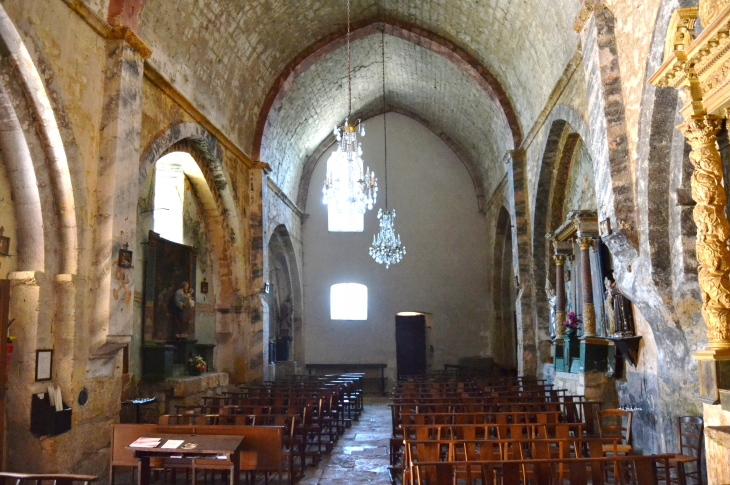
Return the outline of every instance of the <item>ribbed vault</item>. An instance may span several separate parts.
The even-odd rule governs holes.
[[[447,59],[419,46],[395,37],[385,36],[387,101],[391,104],[407,108],[421,118],[429,120],[435,130],[447,133],[460,145],[471,160],[479,161],[477,177],[486,180],[488,176],[505,170],[499,164],[503,152],[511,147],[510,134],[505,129],[500,108],[487,96],[476,82]],[[347,115],[346,47],[342,47],[324,58],[299,77],[284,99],[272,124],[265,127],[261,153],[261,158],[271,164],[274,181],[295,199],[303,162]],[[382,106],[382,62],[379,55],[381,51],[381,35],[372,35],[351,44],[353,63],[353,106],[365,111]],[[363,65],[360,59],[373,61]]]
[[[340,45],[321,56],[306,55],[341,40],[345,30],[346,10],[344,0],[295,1],[281,0],[248,0],[240,3],[227,0],[146,0],[141,20],[140,35],[154,50],[150,62],[244,150],[274,166],[274,179],[295,200],[301,168],[309,154],[344,116],[343,103],[344,55]],[[579,0],[533,0],[527,3],[510,0],[351,0],[354,29],[379,22],[398,26],[406,35],[387,36],[389,101],[429,121],[463,148],[486,180],[495,175],[489,165],[498,163],[505,150],[531,128],[578,43],[571,24],[579,8]],[[356,39],[353,45],[354,89],[353,111],[371,110],[379,100],[380,35],[376,32]],[[486,88],[469,70],[485,74],[492,86]],[[432,46],[425,46],[423,39],[439,39]],[[453,62],[455,52],[466,66]],[[274,98],[282,88],[286,95]]]

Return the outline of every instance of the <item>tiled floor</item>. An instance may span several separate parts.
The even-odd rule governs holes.
[[[341,436],[330,454],[326,455],[316,468],[308,468],[305,476],[298,485],[334,485],[359,484],[390,485],[390,481],[388,469],[389,461],[388,453],[389,439],[391,435],[391,416],[387,398],[366,397],[364,410],[359,419]]]

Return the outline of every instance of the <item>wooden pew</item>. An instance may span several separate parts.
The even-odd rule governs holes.
[[[497,478],[501,479],[501,485],[561,485],[560,470],[568,469],[571,485],[607,485],[611,482],[606,479],[607,471],[613,470],[614,477],[620,476],[624,479],[621,483],[628,485],[657,485],[661,483],[668,483],[668,476],[659,474],[657,465],[668,465],[671,455],[571,458],[512,460],[480,460],[459,462],[453,461],[443,461],[413,462],[410,483],[414,485],[429,485],[452,484],[458,471],[463,470],[466,485],[475,484],[473,477],[478,476],[481,484],[494,483]],[[529,465],[535,471],[527,482],[522,470]],[[677,478],[679,485],[686,485],[685,477],[682,475]]]
[[[0,472],[0,485],[20,485],[24,484],[33,485],[41,485],[44,483],[50,483],[54,485],[67,485],[82,484],[87,485],[96,481],[99,477],[88,475],[60,474],[28,474],[22,473]]]

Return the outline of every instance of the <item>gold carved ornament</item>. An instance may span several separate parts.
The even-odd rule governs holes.
[[[700,0],[699,5],[699,12],[703,27],[708,27],[717,16],[730,5],[730,0]]]
[[[721,128],[722,119],[717,115],[693,116],[679,127],[691,146],[692,150],[689,156],[695,169],[691,179],[692,196],[696,203],[693,214],[697,230],[696,252],[699,265],[698,270],[698,279],[702,294],[702,314],[707,326],[708,349],[730,349],[730,253],[727,243],[730,232],[730,227],[724,213],[726,197],[722,182],[723,178],[721,157],[716,147],[716,134]]]
[[[596,336],[596,320],[595,307],[593,303],[583,303],[583,308],[584,332],[584,336]]]
[[[561,337],[566,333],[563,324],[567,317],[565,309],[559,310],[556,307],[555,320],[555,329],[556,337]],[[566,255],[558,254],[553,256],[556,266],[564,267],[566,260]],[[563,277],[561,281],[556,281],[556,292],[559,285],[562,290],[563,305],[565,305],[565,282]]]

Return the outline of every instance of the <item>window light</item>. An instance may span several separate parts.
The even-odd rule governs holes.
[[[331,286],[330,298],[331,320],[367,320],[367,311],[368,301],[367,286],[361,284],[351,283],[342,283]]]

